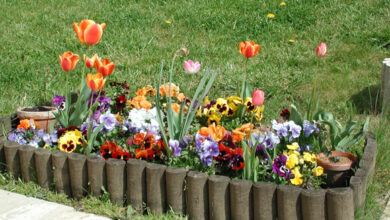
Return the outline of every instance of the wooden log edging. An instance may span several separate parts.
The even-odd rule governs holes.
[[[254,183],[243,180],[235,180],[222,176],[210,176],[206,174],[194,171],[187,172],[185,168],[175,168],[134,159],[130,159],[126,162],[114,159],[108,161],[96,156],[85,157],[84,155],[75,153],[69,154],[57,150],[52,152],[45,149],[39,149],[28,146],[22,146],[14,142],[6,141],[0,141],[0,164],[5,164],[6,170],[16,178],[21,178],[25,181],[37,181],[40,186],[46,188],[54,187],[57,192],[64,193],[79,199],[86,195],[89,185],[89,192],[95,196],[101,196],[103,186],[107,189],[113,202],[120,204],[132,205],[136,211],[143,213],[145,203],[154,214],[161,214],[170,209],[177,213],[189,215],[189,219],[325,219],[353,219],[355,211],[364,204],[367,188],[375,170],[375,163],[377,152],[377,144],[374,134],[367,132],[366,137],[365,149],[357,171],[351,179],[348,187],[333,188],[326,190],[303,190],[299,187],[279,185],[272,183],[258,182]]]

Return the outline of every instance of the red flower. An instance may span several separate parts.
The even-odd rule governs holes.
[[[153,154],[156,152],[151,149],[145,149],[137,148],[136,151],[136,159],[142,158],[145,159],[153,159]]]
[[[239,47],[240,53],[244,56],[248,58],[250,58],[256,56],[260,48],[260,45],[255,43],[254,41],[248,41],[244,42],[240,42]]]
[[[123,150],[120,150],[113,152],[112,157],[113,158],[127,161],[130,157],[130,154],[127,152],[121,151]]]
[[[121,110],[126,107],[126,102],[127,100],[124,94],[121,95],[115,98],[115,106],[117,110]]]
[[[257,89],[253,92],[252,97],[252,102],[254,106],[259,106],[263,105],[265,97],[264,91],[260,90],[261,89]]]
[[[280,116],[285,120],[289,120],[290,115],[290,111],[288,109],[284,109],[280,112]]]
[[[320,58],[324,57],[327,53],[328,52],[327,45],[323,42],[319,44],[316,49],[316,56]]]
[[[105,143],[100,149],[101,157],[105,159],[106,160],[110,159],[108,158],[113,158],[113,156],[115,152],[120,150],[121,151],[119,147],[113,142],[105,142]]]
[[[131,142],[136,145],[140,145],[144,140],[145,138],[145,134],[141,133],[137,133],[134,137],[133,141]]]

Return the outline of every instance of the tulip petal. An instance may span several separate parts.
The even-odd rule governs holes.
[[[246,50],[245,48],[245,53],[244,55],[248,58],[253,57],[254,55],[254,47],[251,45],[247,45]]]
[[[84,39],[86,43],[90,45],[94,45],[94,44],[98,43],[102,36],[103,32],[103,31],[100,25],[96,24],[94,24],[87,27],[84,33]]]
[[[107,24],[103,23],[99,26],[101,26],[102,30],[104,30],[106,26],[106,25]]]
[[[81,21],[80,24],[80,28],[83,33],[85,32],[85,30],[91,25],[96,23],[92,20],[85,19]]]
[[[67,72],[71,70],[72,65],[71,61],[67,56],[65,59],[64,57],[61,63],[61,66],[63,70]]]
[[[86,43],[84,42],[83,33],[80,28],[77,22],[76,24],[74,21],[73,26],[73,28],[75,32],[77,37],[81,43]]]
[[[255,56],[258,52],[260,48],[260,45],[259,44],[255,44],[254,46],[255,50],[254,54]]]
[[[243,54],[244,56],[245,43],[244,42],[240,42],[239,47],[239,49],[242,55]]]
[[[73,70],[76,66],[76,65],[79,60],[79,56],[77,54],[73,54],[70,58],[71,64],[71,70]]]

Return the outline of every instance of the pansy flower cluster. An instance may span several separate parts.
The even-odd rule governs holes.
[[[79,128],[74,126],[71,126],[67,128],[61,128],[57,131],[58,135],[58,149],[64,152],[69,153],[76,151],[79,152],[83,152],[83,149],[85,141],[83,136]]]
[[[51,134],[47,133],[42,129],[38,129],[36,122],[32,119],[22,119],[24,120],[20,120],[19,124],[16,129],[11,132],[7,135],[8,140],[15,142],[16,142],[21,145],[29,145],[37,148],[40,147],[51,148],[52,146],[57,144],[58,138],[57,133],[53,133]]]
[[[130,157],[130,154],[125,150],[127,149],[123,150],[120,146],[119,148],[115,142],[105,142],[100,148],[100,154],[103,159],[107,160],[110,158],[125,160],[127,161]]]
[[[252,98],[248,97],[244,100],[237,96],[230,96],[226,98],[218,98],[215,100],[209,100],[208,96],[206,96],[200,108],[197,113],[197,116],[201,118],[203,117],[207,119],[208,124],[216,123],[218,125],[225,123],[222,122],[231,120],[235,118],[240,117],[243,111],[247,115],[254,115],[256,120],[256,121],[260,121],[263,117],[264,105],[258,106],[254,106],[252,102]]]

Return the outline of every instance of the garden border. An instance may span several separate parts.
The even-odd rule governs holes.
[[[306,190],[295,186],[277,185],[273,183],[259,182],[254,183],[245,180],[231,179],[227,177],[214,175],[210,176],[196,171],[187,171],[183,168],[176,168],[129,158],[127,162],[115,159],[105,160],[96,156],[87,157],[82,154],[74,153],[68,154],[57,150],[52,152],[43,148],[38,149],[30,146],[22,146],[15,142],[7,141],[2,137],[0,141],[0,170],[5,170],[16,178],[21,178],[26,182],[35,181],[42,187],[47,189],[52,188],[57,192],[66,194],[77,199],[81,198],[89,192],[95,196],[101,196],[103,186],[109,191],[111,201],[120,205],[127,204],[131,205],[139,212],[143,212],[145,203],[153,214],[163,214],[170,206],[176,213],[189,215],[190,219],[257,219],[261,220],[276,219],[282,220],[307,219],[341,219],[345,220],[354,219],[354,212],[365,203],[366,190],[374,175],[377,151],[377,144],[375,135],[367,131],[364,152],[359,164],[359,168],[351,178],[349,187],[345,187],[316,190]],[[2,132],[11,130],[11,117],[0,119]]]

